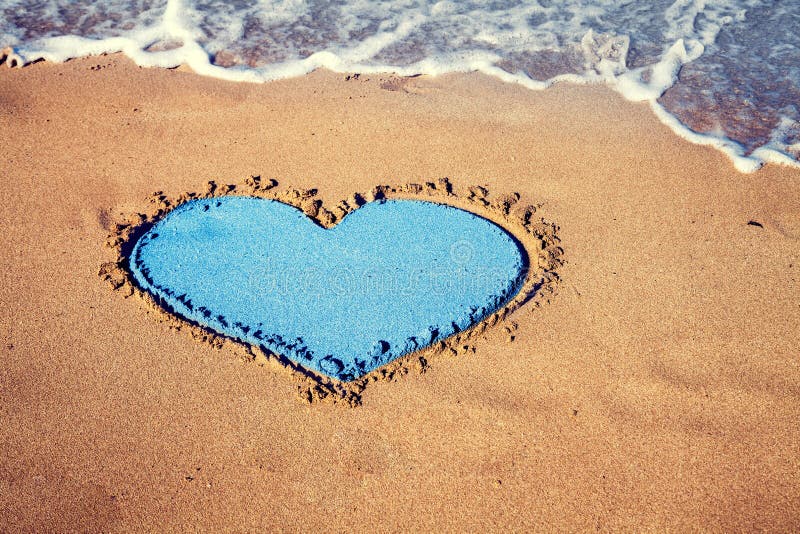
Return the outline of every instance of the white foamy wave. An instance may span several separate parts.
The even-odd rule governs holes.
[[[543,89],[555,82],[606,83],[629,100],[648,102],[658,118],[684,139],[719,149],[731,157],[737,169],[747,173],[768,162],[797,166],[800,153],[800,38],[795,28],[800,18],[800,4],[793,2],[778,4],[764,0],[657,0],[623,3],[611,0],[522,1],[332,0],[273,0],[220,2],[216,0],[103,0],[46,0],[33,4],[25,0],[0,0],[0,46],[13,46],[6,60],[9,64],[22,64],[41,59],[57,62],[76,57],[122,51],[141,66],[172,67],[184,64],[200,74],[236,81],[260,82],[302,75],[322,67],[339,72],[396,72],[402,75],[478,71],[534,89]]]

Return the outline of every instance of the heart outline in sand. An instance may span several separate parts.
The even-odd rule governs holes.
[[[405,355],[418,351],[476,325],[516,296],[525,280],[528,263],[527,252],[514,236],[496,224],[473,213],[452,206],[419,200],[393,200],[368,203],[330,228],[323,228],[295,207],[273,200],[240,196],[192,200],[166,214],[136,240],[131,255],[131,272],[138,285],[173,313],[221,335],[280,354],[302,367],[345,382],[355,380]],[[314,260],[316,274],[334,272],[334,276],[318,279],[315,287],[305,272],[296,272],[306,258]],[[355,276],[343,277],[336,264],[342,259]],[[453,282],[457,274],[462,285],[454,289],[452,283],[436,290],[442,279]],[[406,235],[414,225],[421,225],[426,235]],[[381,279],[382,267],[393,276],[386,295],[386,278]],[[378,286],[363,286],[377,272]],[[297,233],[307,242],[297,245]]]
[[[425,372],[434,360],[446,355],[456,356],[476,352],[474,342],[490,329],[502,327],[508,342],[513,342],[518,324],[507,319],[523,306],[533,311],[550,302],[557,293],[561,278],[559,272],[565,261],[557,224],[540,215],[542,204],[523,203],[519,193],[492,193],[483,185],[455,185],[447,178],[422,183],[386,184],[377,185],[365,192],[356,192],[336,203],[329,209],[317,195],[317,190],[280,187],[278,181],[254,175],[237,184],[220,184],[209,180],[203,192],[190,191],[172,197],[158,190],[147,198],[146,209],[126,213],[122,212],[110,223],[106,246],[115,252],[114,258],[99,265],[98,276],[124,298],[135,295],[160,317],[160,322],[190,334],[193,339],[220,348],[229,341],[244,349],[243,358],[264,365],[271,361],[291,371],[300,397],[303,401],[311,403],[323,400],[356,406],[361,404],[363,391],[371,382],[389,380],[410,371]],[[297,365],[279,354],[221,335],[176,314],[151,294],[141,288],[131,272],[132,249],[139,238],[173,210],[189,200],[221,196],[250,196],[283,202],[300,210],[320,226],[330,229],[352,211],[368,202],[384,199],[422,200],[457,207],[490,220],[505,229],[522,243],[531,263],[526,280],[518,294],[504,306],[472,328],[440,341],[428,348],[397,359],[360,379],[348,383],[331,379]]]

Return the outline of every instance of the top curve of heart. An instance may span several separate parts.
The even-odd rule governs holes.
[[[417,200],[385,200],[368,203],[346,216],[338,225],[329,229],[322,228],[295,207],[273,200],[249,197],[233,196],[191,200],[167,214],[139,238],[131,253],[131,270],[136,282],[174,313],[219,333],[281,354],[303,367],[343,381],[353,380],[403,355],[425,347],[477,323],[509,301],[521,288],[527,263],[525,251],[512,235],[488,220],[452,206]]]

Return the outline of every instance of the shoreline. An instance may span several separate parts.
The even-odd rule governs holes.
[[[0,124],[7,138],[0,172],[5,178],[0,231],[0,330],[3,334],[0,373],[0,489],[0,530],[91,530],[264,529],[343,530],[366,524],[385,530],[628,529],[790,530],[800,522],[800,429],[800,369],[797,365],[800,323],[800,170],[769,164],[753,174],[740,174],[719,151],[680,140],[645,105],[627,102],[607,87],[557,85],[538,93],[475,73],[409,78],[386,74],[350,77],[323,71],[262,85],[230,83],[176,70],[142,69],[120,55],[0,70]],[[97,275],[98,266],[115,258],[104,244],[114,222],[131,213],[145,213],[154,190],[171,197],[216,183],[239,183],[254,174],[294,189],[314,189],[327,207],[377,184],[419,183],[447,177],[458,187],[480,184],[496,194],[519,193],[558,225],[564,263],[558,294],[535,311],[524,306],[510,315],[514,341],[500,326],[475,339],[475,352],[438,360],[429,371],[367,388],[362,407],[298,403],[293,380],[272,366],[256,366],[227,344],[217,348],[170,329],[136,299],[121,299]]]
[[[44,52],[21,57],[13,47],[0,48],[0,63],[22,68],[42,61],[59,63],[121,55],[141,68],[174,69],[227,82],[253,84],[272,83],[307,76],[319,71],[345,76],[351,75],[372,77],[391,76],[402,78],[429,77],[477,74],[534,91],[541,91],[560,84],[602,87],[613,91],[630,103],[644,103],[649,106],[654,117],[678,137],[693,144],[712,147],[727,156],[737,171],[745,174],[755,172],[768,163],[800,170],[800,161],[796,146],[781,146],[775,139],[749,152],[738,142],[727,137],[697,131],[685,124],[659,100],[675,81],[645,82],[636,68],[619,75],[583,74],[562,74],[546,80],[536,80],[520,73],[508,72],[493,64],[480,62],[451,69],[444,69],[440,66],[419,64],[406,67],[394,67],[390,70],[364,64],[349,65],[328,52],[315,53],[288,70],[289,74],[265,74],[264,68],[243,70],[221,66],[210,61],[208,55],[196,46],[174,58],[168,52],[152,53],[139,48],[136,42],[120,38],[126,45],[114,45],[107,49],[90,39],[85,40],[91,55],[66,56]],[[675,44],[653,68],[665,76],[668,71],[676,78],[679,70],[696,59],[692,53],[688,53],[680,41]]]

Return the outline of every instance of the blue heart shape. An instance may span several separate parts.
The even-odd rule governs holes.
[[[131,254],[131,271],[137,283],[175,313],[219,333],[281,354],[303,367],[343,381],[354,380],[403,355],[425,347],[477,323],[509,301],[523,285],[527,256],[516,239],[496,224],[467,211],[437,203],[412,200],[381,200],[363,205],[330,230],[319,226],[297,208],[274,200],[237,196],[190,200],[165,215],[137,240]]]

